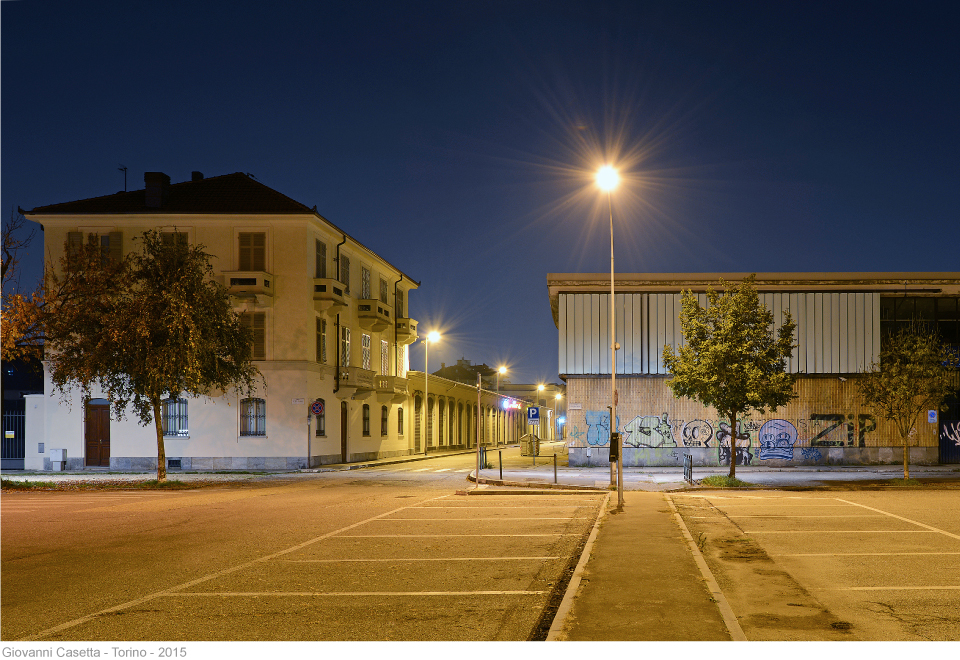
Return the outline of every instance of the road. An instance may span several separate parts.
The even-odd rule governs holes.
[[[704,555],[749,640],[787,640],[842,639],[883,641],[960,640],[960,491],[900,491],[798,492],[723,492],[671,494],[693,537],[700,539]]]
[[[554,602],[597,515],[601,496],[580,495],[469,497],[458,494],[475,457],[466,455],[432,459],[381,470],[336,472],[189,491],[4,492],[2,499],[2,639],[10,640],[525,640],[537,634],[544,612]]]

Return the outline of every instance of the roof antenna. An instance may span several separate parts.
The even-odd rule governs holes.
[[[256,176],[253,174],[248,172],[245,174],[249,177],[253,178],[254,180],[258,180]]]
[[[124,192],[127,192],[127,167],[121,164],[120,164],[118,168],[118,171],[123,171],[124,175]]]

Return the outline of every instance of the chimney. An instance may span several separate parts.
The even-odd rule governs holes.
[[[170,177],[162,172],[145,172],[144,176],[145,188],[145,205],[149,208],[160,208],[167,199],[170,182]]]
[[[191,181],[199,181],[204,179],[204,176],[202,172],[196,171],[192,171],[191,176]]]

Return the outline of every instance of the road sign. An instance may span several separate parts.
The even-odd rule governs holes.
[[[312,414],[317,415],[322,415],[324,411],[324,405],[322,401],[316,401],[311,404],[310,410]]]
[[[538,424],[540,420],[539,411],[539,407],[531,407],[527,409],[527,420],[528,424]]]

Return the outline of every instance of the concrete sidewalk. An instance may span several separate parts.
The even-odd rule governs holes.
[[[624,510],[618,514],[615,509],[616,495],[611,496],[609,513],[602,514],[595,529],[595,540],[589,541],[546,641],[720,641],[743,638],[735,617],[722,615],[723,607],[718,607],[719,589],[712,591],[696,560],[700,552],[686,539],[666,495],[652,492],[627,492],[624,496]]]

